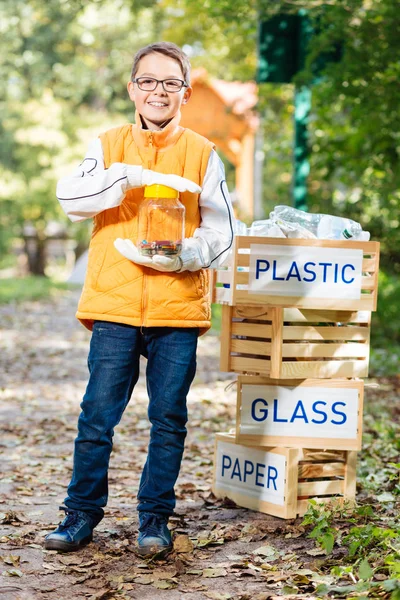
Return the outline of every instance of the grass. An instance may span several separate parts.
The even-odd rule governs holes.
[[[28,276],[23,278],[10,278],[0,279],[0,304],[4,304],[13,302],[17,303],[35,300],[47,299],[61,292],[72,288],[72,284],[57,282],[50,278],[34,276]]]

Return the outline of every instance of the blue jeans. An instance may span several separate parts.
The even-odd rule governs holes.
[[[138,510],[171,515],[175,506],[174,486],[180,470],[186,434],[187,413],[186,398],[196,370],[197,328],[174,328],[162,327],[142,328],[110,322],[95,321],[93,329],[88,360],[90,377],[81,406],[82,411],[78,421],[78,434],[75,441],[73,473],[65,503],[67,507],[88,512],[97,523],[102,519],[108,496],[108,468],[115,425],[119,423],[139,376],[139,362],[141,354],[147,357],[146,377],[149,400],[148,415],[151,425],[147,459],[142,473],[138,495]]]

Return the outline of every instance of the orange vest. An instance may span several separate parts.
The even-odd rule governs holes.
[[[147,267],[140,266],[123,257],[112,244],[116,238],[129,238],[136,244],[138,228],[138,206],[143,198],[143,187],[127,191],[121,206],[103,211],[94,217],[94,224],[89,252],[87,273],[76,316],[88,329],[92,329],[94,319],[148,327],[164,326],[175,327],[198,327],[203,334],[210,326],[209,272],[205,269],[195,272],[163,273]],[[213,144],[194,132],[179,126],[180,116],[180,112],[162,131],[151,131],[129,124],[108,131],[100,136],[104,154],[105,169],[116,161],[139,166],[167,174],[176,174],[202,185]],[[180,193],[180,201],[185,205],[185,237],[191,237],[200,224],[199,195],[187,192]],[[140,124],[140,117],[136,113],[136,122]]]

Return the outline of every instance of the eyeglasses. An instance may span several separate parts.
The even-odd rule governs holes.
[[[132,79],[132,82],[137,84],[140,90],[145,91],[154,91],[161,82],[164,91],[173,93],[181,91],[182,87],[188,87],[188,85],[183,81],[179,79],[172,79],[159,80],[154,78],[146,77],[141,77],[136,79]]]

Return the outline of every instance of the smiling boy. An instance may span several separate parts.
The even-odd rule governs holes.
[[[81,407],[75,444],[73,474],[62,509],[68,514],[55,531],[46,536],[45,548],[63,551],[77,550],[92,540],[93,530],[103,517],[108,497],[108,469],[114,431],[128,403],[139,376],[140,355],[147,357],[146,377],[149,400],[148,414],[151,425],[147,459],[143,469],[138,494],[139,527],[138,550],[142,555],[171,549],[172,541],[167,522],[175,507],[174,486],[180,470],[186,434],[187,413],[186,398],[195,374],[197,338],[210,327],[209,268],[217,267],[225,260],[233,239],[233,215],[222,164],[210,141],[192,131],[180,126],[180,107],[191,99],[190,65],[186,56],[174,43],[162,42],[144,47],[136,54],[128,87],[129,98],[136,104],[135,122],[105,132],[92,142],[82,163],[72,175],[59,181],[56,193],[63,209],[73,222],[89,218],[94,219],[87,274],[76,317],[92,332],[88,362],[90,377]],[[180,191],[180,200],[185,206],[185,236],[180,257],[142,257],[137,250],[138,208],[143,198],[143,185],[164,184]]]

